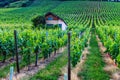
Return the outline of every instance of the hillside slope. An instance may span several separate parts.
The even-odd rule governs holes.
[[[25,7],[31,5],[33,2],[34,1],[36,0],[0,0],[0,7]]]

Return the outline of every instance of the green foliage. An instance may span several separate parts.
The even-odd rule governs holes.
[[[104,45],[107,49],[106,52],[109,52],[112,58],[117,60],[118,58],[117,57],[119,54],[120,45],[119,42],[119,34],[118,36],[119,32],[118,30],[120,29],[120,28],[116,26],[115,28],[114,28],[110,26],[109,25],[109,29],[108,26],[100,26],[102,27],[97,27],[97,32],[98,30],[97,34],[98,33],[101,39],[104,44]]]
[[[36,28],[37,27],[45,28],[45,23],[46,25],[45,18],[42,16],[37,16],[36,18],[32,19],[33,26]]]
[[[90,28],[85,28],[85,27],[82,28],[81,26],[80,30],[77,31],[75,30],[75,32],[72,32],[72,36],[74,36],[74,37],[72,37],[72,42],[71,42],[72,47],[71,47],[71,53],[73,53],[71,54],[71,62],[74,68],[76,65],[80,60],[81,55],[84,48],[84,49],[89,37],[89,33],[90,33]],[[82,31],[85,34],[81,35],[79,31]],[[81,37],[79,37],[80,35]],[[76,32],[76,33],[75,32]]]
[[[113,58],[115,58],[118,62],[119,64],[119,58],[120,42],[120,38],[119,33],[120,35],[120,30],[119,25],[120,27],[119,18],[119,13],[120,7],[119,3],[103,2],[99,2],[79,1],[67,1],[61,2],[61,1],[41,0],[35,0],[35,1],[30,7],[22,8],[1,8],[0,11],[0,55],[2,59],[0,59],[1,60],[3,60],[3,57],[7,59],[13,55],[14,51],[14,39],[13,32],[15,28],[18,32],[18,43],[19,55],[22,56],[22,60],[20,62],[20,69],[29,64],[28,61],[29,56],[30,58],[30,62],[31,63],[36,61],[35,60],[35,53],[38,52],[39,59],[40,58],[47,58],[48,55],[53,51],[67,44],[67,32],[72,30],[71,39],[71,62],[74,67],[79,61],[81,55],[84,48],[84,47],[88,45],[86,43],[89,37],[90,31],[92,24],[96,29],[96,31],[99,36],[106,47],[108,53],[109,51]],[[36,16],[39,15],[43,15],[47,12],[48,12],[51,11],[55,13],[65,20],[68,26],[68,31],[61,31],[60,29],[53,29],[55,30],[49,29],[41,29],[40,27],[33,30],[32,27],[31,29],[32,24],[31,20]],[[0,74],[0,77],[6,76],[9,72],[9,67],[14,65],[9,64],[3,68],[0,69],[0,72],[3,72],[3,74]],[[42,77],[46,76],[51,78],[51,75],[43,75],[47,73],[43,73]],[[83,33],[80,37],[79,33]],[[37,25],[40,26],[45,27],[42,25]],[[94,65],[98,65],[97,63]],[[56,71],[53,73],[57,73]],[[56,79],[56,76],[55,78],[52,79]],[[61,68],[58,66],[57,66],[57,67]],[[2,55],[5,54],[4,56]]]

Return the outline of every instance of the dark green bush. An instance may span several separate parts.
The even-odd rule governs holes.
[[[33,25],[35,28],[40,28],[38,27],[44,28],[45,24],[46,24],[45,17],[41,16],[37,16],[36,18],[32,19]]]

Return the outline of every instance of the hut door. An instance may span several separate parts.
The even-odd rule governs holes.
[[[62,24],[59,24],[59,28],[63,29],[62,28]]]

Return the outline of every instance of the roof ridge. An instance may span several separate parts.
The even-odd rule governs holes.
[[[61,20],[67,25],[67,23],[61,18],[55,14],[51,12],[47,12],[45,15],[46,18],[47,15],[51,15],[50,14],[60,19]]]

